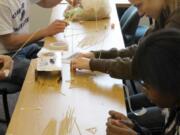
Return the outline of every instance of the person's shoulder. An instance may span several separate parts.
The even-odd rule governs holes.
[[[180,15],[180,7],[179,7],[173,11],[172,14],[173,15]]]
[[[174,21],[174,19],[178,21],[180,21],[180,7],[178,8],[171,13],[170,18],[171,19],[173,19]]]
[[[178,8],[172,12],[167,21],[166,26],[167,27],[174,27],[180,29],[180,8]]]
[[[4,7],[8,7],[10,4],[9,5],[9,0],[0,0],[0,6]]]

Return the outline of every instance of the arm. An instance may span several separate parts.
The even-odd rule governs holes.
[[[1,5],[0,6],[0,39],[6,49],[7,48],[9,50],[13,50],[17,49],[28,39],[33,35],[31,34],[15,34],[13,27],[13,23],[11,17],[11,12],[7,6]],[[65,28],[67,25],[67,23],[63,21],[57,20],[51,24],[47,27],[38,31],[38,33],[34,36],[30,42],[34,42],[43,38],[47,36],[51,36],[60,32],[63,32]]]
[[[42,0],[36,4],[38,4],[38,5],[44,8],[51,8],[55,6],[61,2],[63,0]],[[66,0],[68,3],[74,6],[78,3],[78,0]]]
[[[35,34],[36,33],[28,34],[20,34],[10,33],[12,34],[8,34],[0,36],[0,39],[1,41],[4,45],[7,50],[11,51],[19,49],[22,45],[23,44],[24,44],[26,40],[27,40]],[[31,39],[29,43],[34,42],[43,38],[45,36],[41,33],[43,32],[39,32],[35,37]]]
[[[55,6],[61,2],[63,0],[39,0],[41,1],[37,3],[38,5],[44,8],[51,8]]]
[[[98,71],[103,72],[108,74],[112,77],[114,78],[127,79],[131,79],[129,80],[136,78],[132,76],[131,66],[132,62],[132,59],[127,57],[128,58],[123,58],[119,57],[115,59],[91,59],[89,65],[91,70],[94,71]]]
[[[25,42],[26,41],[33,36],[33,37],[28,43],[34,42],[38,40],[45,38],[43,37],[51,36],[60,32],[63,32],[65,28],[67,25],[67,23],[59,20],[56,20],[56,21],[52,23],[52,24],[45,28],[40,30],[36,33],[26,34],[17,34],[13,33],[2,35],[0,37],[1,42],[3,43],[8,50],[15,50],[21,47]]]
[[[110,50],[106,51],[103,50],[99,51],[92,51],[94,54],[96,59],[97,58],[106,59],[110,59],[120,57],[122,58],[127,57],[133,57],[137,49],[138,45],[133,45],[124,49],[118,50],[114,48]]]
[[[131,120],[122,114],[118,112],[114,111],[110,111],[109,114],[110,114],[110,118],[108,118],[107,127],[107,135],[121,135],[119,134],[126,135],[151,135],[151,132],[147,129],[143,127],[141,127],[138,123]]]
[[[174,11],[174,13],[172,13],[172,14],[168,20],[167,21],[165,25],[165,28],[173,28],[180,29],[180,9],[176,9],[178,10]]]
[[[135,78],[132,74],[131,68],[132,60],[133,59],[126,57],[128,58],[123,58],[119,57],[115,59],[97,59],[95,58],[91,59],[82,57],[78,57],[71,60],[71,65],[72,69],[87,69],[89,70],[103,72],[108,74],[112,77],[114,78],[125,79],[135,79]]]
[[[71,60],[71,67],[74,69],[87,69],[89,70],[103,72],[108,74],[112,77],[114,78],[125,79],[137,79],[132,75],[131,66],[132,62],[132,58],[127,57],[125,58],[118,57],[113,59],[102,59],[92,58],[78,57]]]

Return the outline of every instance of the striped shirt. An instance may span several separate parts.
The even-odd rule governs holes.
[[[180,108],[172,108],[174,109],[170,109],[165,112],[166,120],[166,124],[164,128],[164,135],[180,135]]]

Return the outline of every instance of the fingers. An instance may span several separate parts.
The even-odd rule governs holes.
[[[67,2],[73,6],[76,6],[78,4],[78,0],[66,0]]]
[[[5,77],[5,73],[2,71],[0,71],[0,80],[4,79]]]
[[[51,24],[53,25],[50,29],[54,31],[56,33],[60,32],[64,32],[66,26],[63,22],[63,24],[59,23],[53,23],[55,24]]]
[[[76,62],[77,64],[76,59],[72,59],[74,60],[71,60],[71,69],[74,70],[77,68],[76,64]]]
[[[92,52],[80,52],[78,53],[74,56],[74,58],[78,58],[82,57],[91,59],[96,57],[94,55]]]
[[[78,4],[78,0],[71,0],[72,6],[76,6]]]
[[[2,69],[4,64],[4,61],[0,59],[0,69]]]
[[[56,20],[46,28],[45,31],[46,36],[51,36],[61,32],[64,32],[64,30],[69,24],[65,21],[60,20]]]
[[[0,63],[3,63],[4,61],[4,60],[0,58]]]
[[[112,118],[121,120],[126,119],[127,119],[127,117],[121,113],[114,111],[109,111],[109,114]]]
[[[78,69],[76,68],[81,69],[85,69],[89,70],[90,69],[89,62],[90,64],[90,59],[82,57],[78,57],[80,58],[75,58],[72,60],[71,61],[71,68],[74,69]]]
[[[0,55],[0,63],[4,63],[5,59],[5,56],[4,55]]]
[[[127,126],[125,124],[121,123],[121,121],[110,118],[109,117],[107,124],[114,125],[114,126],[127,128]]]
[[[3,69],[6,69],[11,70],[13,65],[13,60],[11,58],[7,58],[5,62],[4,63]]]
[[[123,124],[119,123],[119,126],[114,125],[110,122],[112,121],[109,122],[105,125],[107,125],[107,131],[106,129],[107,133],[111,132],[115,134],[116,133],[121,133],[123,129],[129,128]]]
[[[135,125],[134,124],[130,119],[126,119],[128,120],[121,120],[120,122],[124,124],[132,129],[133,129]]]
[[[109,131],[109,133],[108,131],[106,135],[119,135],[115,133]]]
[[[127,126],[122,123],[119,123],[119,126],[113,125],[113,123],[111,120],[106,124],[107,126],[107,127],[106,131],[107,135],[137,135],[137,133],[133,130]]]
[[[65,27],[69,25],[67,21],[59,20],[55,20],[54,23],[57,24],[58,24]]]
[[[80,69],[79,62],[80,60],[77,58],[75,58],[71,60],[71,67],[74,71],[75,70],[78,68]]]
[[[79,58],[75,58],[71,60],[71,68],[74,70],[78,68],[79,70],[80,68],[80,59]]]
[[[3,55],[3,57],[1,54],[0,58],[0,62],[1,70],[5,70],[6,69],[10,70],[13,64],[13,61],[11,57]]]
[[[119,120],[117,121],[119,122],[114,124],[118,126],[119,126],[118,123],[122,123],[131,128],[134,128],[134,124],[129,118],[122,114],[118,112],[114,111],[110,111],[109,113],[111,117],[111,119]]]
[[[0,80],[4,79],[4,78],[8,77],[9,73],[7,72],[11,71],[11,70],[13,66],[13,59],[12,61],[11,57],[3,55],[0,55],[0,62],[1,66],[0,73]]]
[[[108,122],[114,125],[119,126],[120,126],[121,122],[121,121],[116,119],[112,119],[110,116],[108,119]]]

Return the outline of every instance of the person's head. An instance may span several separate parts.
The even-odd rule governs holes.
[[[173,29],[166,29],[153,33],[142,40],[136,53],[133,59],[132,66],[132,72],[135,77],[138,78],[139,82],[143,85],[143,91],[149,99],[160,107],[165,107],[180,106],[180,31]]]
[[[176,0],[129,0],[131,3],[137,7],[140,15],[141,16],[145,15],[154,18],[152,19],[157,19],[160,15],[163,9],[165,9],[167,7],[173,8]]]

